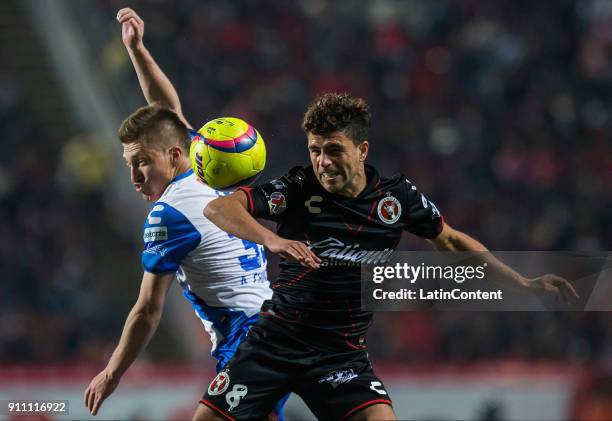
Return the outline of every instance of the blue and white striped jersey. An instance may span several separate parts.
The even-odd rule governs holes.
[[[145,271],[157,274],[161,273],[176,272],[178,281],[209,334],[213,345],[212,354],[219,362],[218,367],[223,367],[233,354],[240,340],[256,320],[263,301],[270,298],[272,294],[267,277],[265,252],[262,246],[230,235],[222,231],[203,215],[203,209],[211,200],[228,193],[215,190],[199,182],[191,170],[174,178],[161,197],[153,206],[144,225],[142,261]]]

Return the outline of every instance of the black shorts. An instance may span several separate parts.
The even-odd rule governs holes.
[[[282,396],[290,392],[298,394],[318,419],[343,419],[364,408],[379,403],[391,405],[391,400],[383,384],[374,373],[365,350],[352,350],[345,352],[325,352],[306,345],[284,334],[267,323],[259,323],[252,327],[248,337],[240,345],[237,352],[225,368],[214,379],[200,402],[227,419],[265,419]]]

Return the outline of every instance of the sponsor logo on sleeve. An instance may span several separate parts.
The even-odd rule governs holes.
[[[161,226],[157,227],[149,227],[144,229],[143,239],[145,243],[159,241],[163,241],[168,239],[168,232],[166,226]]]
[[[280,214],[285,211],[286,207],[286,199],[284,195],[277,191],[271,194],[268,201],[269,208],[271,213],[275,215]]]

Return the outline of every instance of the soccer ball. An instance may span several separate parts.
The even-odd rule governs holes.
[[[223,117],[209,121],[196,132],[192,132],[192,140],[190,150],[190,158],[192,167],[199,179],[211,187],[217,189],[222,189],[238,184],[245,184],[261,172],[265,166],[266,158],[266,151],[263,139],[255,128],[239,118],[229,117]]]

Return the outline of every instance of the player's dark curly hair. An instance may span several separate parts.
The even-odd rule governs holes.
[[[313,101],[305,112],[302,127],[305,132],[320,135],[327,135],[337,131],[343,131],[345,135],[357,144],[368,139],[368,130],[370,126],[371,116],[366,101],[360,98],[353,97],[347,93],[326,93]]]
[[[186,153],[189,153],[190,145],[191,141],[188,128],[181,120],[176,113],[162,104],[157,102],[138,109],[124,120],[118,131],[119,139],[122,144],[127,144],[136,142],[140,142],[148,146],[155,146],[166,148],[176,145],[176,141],[183,148]]]

